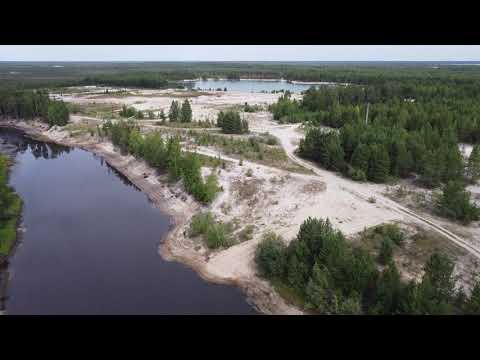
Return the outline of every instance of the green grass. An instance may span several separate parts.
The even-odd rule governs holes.
[[[232,162],[220,158],[206,155],[193,152],[185,151],[187,153],[195,153],[199,160],[200,160],[201,166],[213,168],[222,167],[223,162],[225,165]]]
[[[17,226],[18,220],[21,214],[22,206],[22,202],[21,198],[17,195],[15,195],[15,199],[10,207],[5,214],[9,217],[9,219],[0,223],[0,254],[5,256],[9,254],[12,248],[16,241],[17,235]]]
[[[302,294],[301,294],[296,290],[287,285],[279,279],[275,278],[276,279],[269,279],[270,283],[274,288],[277,293],[288,303],[293,305],[304,310],[305,306],[305,300]]]
[[[212,128],[216,126],[211,122],[207,120],[203,121],[180,122],[176,122],[164,121],[159,120],[155,122],[155,125],[173,128],[186,129],[199,129]]]
[[[256,228],[254,225],[251,224],[246,226],[243,229],[238,232],[238,240],[242,242],[250,240],[253,238],[253,233]]]
[[[198,146],[212,146],[220,150],[226,155],[259,163],[264,165],[271,166],[294,172],[305,173],[310,173],[310,171],[294,163],[290,160],[282,147],[277,145],[268,145],[274,142],[271,137],[266,135],[264,136],[242,137],[236,136],[227,136],[205,131],[201,132],[197,131],[189,131],[187,135],[193,138]]]
[[[205,213],[200,213],[193,216],[190,224],[189,233],[189,237],[201,236],[203,240],[209,249],[227,248],[235,244],[237,240],[232,236],[233,230],[233,223],[225,223],[215,220],[213,215],[209,212],[203,212]]]

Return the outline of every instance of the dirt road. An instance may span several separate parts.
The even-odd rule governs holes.
[[[381,194],[383,187],[375,184],[365,184],[352,181],[320,168],[314,164],[295,155],[295,151],[298,141],[302,138],[302,134],[298,131],[301,124],[287,125],[277,125],[264,123],[262,127],[262,131],[266,130],[279,139],[289,158],[298,164],[312,171],[317,175],[329,186],[334,186],[338,188],[338,191],[345,191],[355,195],[366,201],[370,198],[375,198],[376,203],[381,205],[388,211],[393,211],[401,214],[416,222],[428,227],[439,233],[466,250],[477,258],[480,258],[480,249],[474,246],[455,234],[423,215],[420,215],[392,200],[387,198]]]

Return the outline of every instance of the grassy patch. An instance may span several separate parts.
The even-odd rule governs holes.
[[[16,240],[17,236],[17,226],[18,220],[21,214],[22,208],[22,200],[18,195],[14,194],[14,199],[8,209],[6,209],[5,214],[6,220],[0,221],[0,254],[5,256],[9,254]]]
[[[12,219],[0,224],[0,255],[9,255],[10,251],[16,240],[16,234],[17,236],[16,227],[16,219]]]
[[[69,132],[71,137],[75,137],[80,136],[87,134],[90,134],[92,137],[97,131],[97,130],[96,126],[90,125],[86,123],[70,123],[65,126],[65,129]]]
[[[79,115],[83,115],[97,118],[101,119],[106,118],[119,118],[118,112],[121,108],[120,104],[100,103],[90,102],[85,104],[67,103],[67,106],[72,114]]]
[[[204,121],[200,121],[182,122],[158,121],[154,123],[156,124],[154,125],[167,127],[171,128],[190,129],[194,128],[195,129],[199,129],[212,128],[216,126],[213,123],[208,120]]]
[[[270,279],[269,281],[274,288],[277,293],[288,303],[293,305],[304,310],[305,306],[305,300],[302,294],[301,294],[296,290],[290,287],[283,282],[279,279]]]
[[[298,165],[290,160],[282,147],[277,145],[268,145],[274,142],[270,136],[251,136],[247,137],[233,136],[226,136],[205,131],[201,132],[195,131],[189,131],[188,136],[194,139],[196,144],[202,146],[212,146],[218,149],[227,155],[238,158],[252,161],[290,171],[304,173],[310,173],[310,171]]]
[[[228,248],[236,243],[235,239],[232,235],[233,231],[233,224],[229,223],[225,223],[215,220],[214,216],[209,211],[204,213],[200,213],[194,216],[193,217],[190,224],[189,235],[190,237],[201,236],[203,240],[209,249]]]
[[[242,242],[250,240],[253,238],[253,233],[256,228],[254,225],[251,224],[246,226],[241,230],[239,231],[237,235],[240,242]]]

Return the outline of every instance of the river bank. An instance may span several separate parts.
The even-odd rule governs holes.
[[[199,252],[186,241],[183,235],[184,230],[193,215],[203,208],[184,192],[179,185],[166,185],[161,178],[154,176],[155,170],[131,156],[125,156],[115,151],[111,143],[90,136],[78,137],[71,137],[68,132],[55,128],[49,130],[46,125],[36,122],[24,122],[2,121],[0,126],[15,128],[34,138],[44,141],[80,148],[100,156],[110,165],[127,178],[138,188],[147,195],[154,205],[170,216],[170,231],[161,244],[159,251],[162,258],[183,263],[193,269],[204,279],[213,283],[234,285],[242,289],[251,303],[261,312],[269,314],[292,314],[300,312],[283,301],[268,283],[255,276],[245,277],[239,277],[230,275],[222,276],[217,269],[212,269],[205,254]]]
[[[20,236],[21,235],[20,226],[22,219],[22,215],[23,201],[13,188],[11,193],[12,199],[6,209],[2,209],[2,215],[7,217],[1,219],[0,226],[0,315],[3,315],[5,307],[4,302],[6,298],[6,290],[8,282],[8,275],[6,270],[8,267],[9,260],[19,242]],[[9,187],[5,188],[8,184],[10,172],[13,165],[9,157],[0,153],[0,160],[1,164],[0,175],[0,188],[1,188],[8,193],[10,192]]]

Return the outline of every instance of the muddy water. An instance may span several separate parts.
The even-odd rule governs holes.
[[[0,150],[14,152],[16,161],[9,180],[24,201],[23,225],[25,229],[20,243],[10,261],[8,269],[7,299],[4,303],[7,314],[255,314],[238,288],[204,282],[194,271],[180,264],[162,260],[158,252],[159,243],[168,230],[168,217],[152,206],[147,197],[100,159],[85,151],[29,140],[17,132],[0,129]]]

